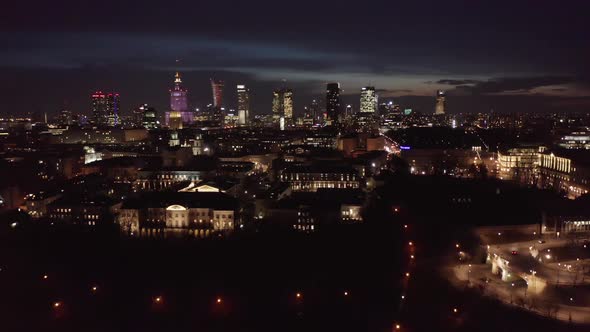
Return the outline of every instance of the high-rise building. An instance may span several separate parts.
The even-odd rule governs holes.
[[[144,111],[148,108],[148,104],[142,104],[132,110],[132,121],[133,127],[143,127]]]
[[[333,124],[338,123],[341,113],[340,104],[340,83],[328,83],[326,93],[326,107],[327,119],[328,123]]]
[[[119,93],[108,93],[107,96],[107,106],[106,121],[106,125],[110,127],[114,127],[120,124],[119,113]]]
[[[347,121],[353,118],[354,113],[352,105],[348,104],[345,108],[344,114],[343,115],[343,119]]]
[[[108,126],[113,127],[119,124],[119,93],[110,93],[106,94],[101,91],[97,91],[91,95],[92,101],[92,111],[94,124],[98,126]]]
[[[106,124],[107,103],[106,94],[101,91],[97,91],[92,94],[92,111],[93,121],[95,125],[100,126]]]
[[[63,109],[62,111],[61,109],[59,116],[58,121],[60,125],[65,127],[69,126],[73,124],[73,118],[72,114],[69,110],[65,109]]]
[[[231,109],[226,112],[225,113],[223,119],[223,126],[227,128],[236,127],[239,125],[239,116],[238,114],[235,110]]]
[[[436,100],[435,113],[436,115],[440,115],[445,114],[445,94],[443,90],[438,90],[436,96]]]
[[[210,79],[211,83],[213,98],[213,104],[214,108],[220,108],[222,107],[223,97],[223,91],[224,85],[223,81],[220,80]]]
[[[361,89],[360,106],[360,112],[365,113],[376,113],[378,104],[378,98],[374,87],[370,86],[368,87],[364,87]]]
[[[287,88],[281,88],[273,92],[273,106],[272,104],[273,121],[276,125],[280,123],[280,118],[283,117],[286,122],[290,122],[293,117],[293,109],[292,90]]]
[[[237,85],[238,105],[238,125],[245,126],[249,124],[249,111],[250,107],[249,90],[245,85]]]
[[[181,77],[178,71],[175,73],[174,88],[170,90],[170,111],[165,113],[165,125],[174,129],[182,128],[186,124],[191,124],[193,121],[193,112],[189,110],[188,106],[187,91],[183,86]]]
[[[142,126],[147,129],[154,129],[158,128],[159,124],[156,111],[153,107],[148,107],[146,103],[143,112]]]
[[[181,76],[179,72],[176,72],[175,76],[174,85],[173,89],[170,92],[170,110],[173,111],[184,112],[188,110],[187,90],[183,88]]]

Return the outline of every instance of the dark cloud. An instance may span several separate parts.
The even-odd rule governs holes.
[[[485,94],[520,93],[527,93],[536,88],[559,85],[570,84],[585,85],[586,81],[582,78],[571,76],[536,76],[534,77],[515,77],[495,78],[483,81],[471,80],[462,80],[446,79],[440,80],[436,83],[442,84],[455,85],[454,90],[450,90],[449,93],[464,94],[472,94],[474,95]],[[565,88],[556,88],[565,91]]]
[[[412,90],[410,89],[376,89],[377,94],[378,93],[385,94],[397,94],[402,93],[407,94],[412,93]]]
[[[227,81],[226,104],[235,106],[234,85],[243,82],[252,88],[256,113],[270,112],[271,91],[285,79],[295,92],[295,109],[299,108],[312,98],[325,99],[325,81],[341,81],[348,103],[357,104],[360,86],[375,85],[382,95],[421,95],[420,103],[430,103],[437,85],[450,87],[449,104],[461,96],[488,96],[517,91],[526,94],[539,86],[582,84],[576,75],[590,76],[590,45],[586,25],[590,2],[582,1],[557,7],[552,0],[536,0],[534,6],[527,2],[497,0],[492,4],[478,2],[426,0],[419,3],[379,0],[371,2],[372,10],[358,12],[358,3],[302,0],[282,12],[272,0],[233,1],[209,1],[177,0],[172,3],[146,0],[140,4],[129,1],[102,0],[99,5],[109,15],[102,15],[95,2],[84,0],[67,0],[7,2],[0,12],[0,90],[12,98],[0,98],[0,112],[24,112],[32,108],[56,112],[67,98],[74,111],[87,111],[91,89],[118,90],[129,108],[138,103],[148,102],[164,110],[167,106],[167,94],[173,70],[182,70],[190,92],[191,104],[200,105],[210,101],[209,77],[218,77]],[[459,103],[452,111],[466,111],[484,109],[473,104]],[[552,86],[554,94],[573,94],[564,86]],[[521,78],[497,78],[511,75],[517,75]],[[482,104],[494,104],[483,97]]]
[[[465,85],[472,84],[480,83],[481,81],[465,79],[461,80],[453,79],[443,79],[435,82],[435,83],[440,84],[450,85],[459,86]]]

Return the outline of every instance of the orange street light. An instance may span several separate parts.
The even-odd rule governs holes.
[[[59,308],[62,304],[61,302],[57,301],[53,303],[53,307],[55,308]]]

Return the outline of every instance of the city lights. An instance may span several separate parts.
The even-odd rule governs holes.
[[[6,329],[36,330],[164,329],[237,330],[368,330],[421,331],[590,329],[590,97],[586,1],[563,5],[472,3],[468,6],[438,2],[428,5],[413,2],[355,3],[234,3],[215,1],[152,4],[96,3],[89,9],[67,0],[64,5],[27,3],[2,21],[11,31],[0,36],[3,42],[0,110],[0,240],[7,247],[0,254],[0,279],[9,288],[2,294],[7,305],[1,326]]]

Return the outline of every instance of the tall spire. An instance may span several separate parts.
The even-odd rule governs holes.
[[[175,84],[177,84],[177,85],[182,83],[181,76],[180,78],[180,73],[178,72],[176,72],[175,77]]]

